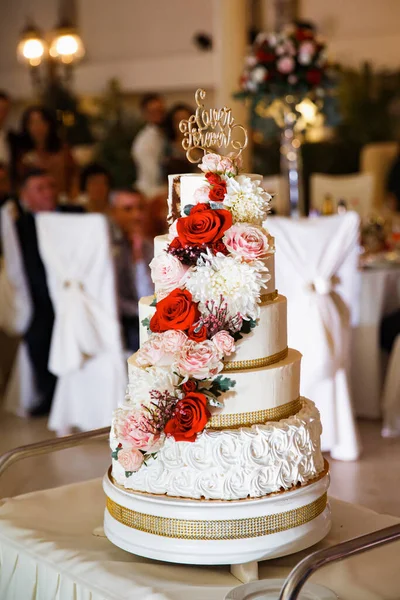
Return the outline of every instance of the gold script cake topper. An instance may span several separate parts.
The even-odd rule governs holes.
[[[195,114],[190,116],[188,120],[182,120],[179,125],[180,130],[184,135],[182,145],[186,153],[187,159],[192,163],[200,162],[201,158],[196,150],[203,150],[203,155],[210,151],[215,151],[215,147],[222,148],[232,148],[231,156],[237,158],[247,146],[248,138],[246,129],[241,125],[234,122],[231,109],[226,107],[219,109],[205,109],[202,100],[204,100],[206,93],[203,89],[198,89],[195,94],[195,101],[197,106]]]

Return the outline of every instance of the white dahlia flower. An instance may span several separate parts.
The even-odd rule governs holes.
[[[157,390],[163,392],[167,392],[174,396],[179,382],[178,376],[172,372],[171,367],[149,367],[145,368],[129,364],[129,381],[125,400],[128,405],[139,406],[144,405],[148,407],[153,400],[150,395],[151,390]]]
[[[227,304],[228,314],[233,317],[239,313],[242,317],[256,319],[259,313],[258,305],[262,288],[271,277],[267,269],[261,261],[254,261],[250,263],[241,262],[232,257],[219,254],[214,256],[209,253],[201,258],[194,269],[190,271],[186,283],[186,287],[191,293],[195,302],[199,302],[200,312],[207,313],[206,301],[213,301],[218,305],[222,297]]]
[[[223,202],[224,206],[230,210],[234,222],[245,222],[257,225],[261,225],[266,218],[269,210],[269,204],[272,196],[260,187],[258,181],[254,181],[245,175],[241,175],[234,178],[229,178],[227,182],[227,192]]]

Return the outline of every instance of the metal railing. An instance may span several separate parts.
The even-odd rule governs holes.
[[[295,566],[287,578],[280,593],[279,600],[297,600],[299,594],[304,584],[315,571],[331,563],[339,561],[400,539],[400,524],[398,524],[352,539],[346,541],[339,544],[313,553],[304,559]]]
[[[77,446],[93,441],[106,440],[110,432],[110,427],[106,427],[99,429],[75,434],[55,439],[51,439],[15,448],[0,456],[0,476],[14,463],[19,460],[71,448]]]

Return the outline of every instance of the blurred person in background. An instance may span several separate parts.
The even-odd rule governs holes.
[[[17,169],[18,137],[16,133],[7,127],[7,123],[11,106],[11,102],[8,94],[0,89],[0,162],[8,168],[8,173],[13,187],[16,183]]]
[[[11,183],[9,175],[8,166],[4,163],[0,162],[0,207],[10,198],[11,192]]]
[[[116,273],[116,280],[119,310],[123,334],[126,348],[133,352],[139,348],[139,331],[138,302],[141,297],[150,295],[154,293],[154,288],[151,280],[149,264],[153,257],[153,243],[144,235],[145,227],[145,212],[146,202],[143,196],[137,189],[115,190],[111,195],[110,217],[112,225],[111,229]]]
[[[53,112],[42,106],[31,106],[23,114],[21,125],[21,146],[19,162],[19,173],[23,180],[25,172],[33,168],[44,169],[52,175],[56,183],[58,194],[62,200],[74,198],[77,194],[78,177],[78,170],[68,146],[63,143],[59,135],[57,122]]]
[[[182,146],[184,135],[179,129],[179,125],[182,120],[188,120],[194,111],[186,104],[180,103],[175,105],[168,111],[165,122],[166,143],[164,149],[163,167],[164,169],[164,177],[174,174],[184,173],[190,171],[197,171],[197,165],[194,165],[187,160],[185,151]]]
[[[103,213],[107,213],[109,208],[109,198],[112,186],[112,179],[108,169],[97,163],[91,163],[84,168],[81,174],[80,181],[80,186],[82,195],[81,200],[87,212]]]
[[[143,128],[137,135],[133,142],[131,150],[131,154],[137,170],[137,178],[136,185],[139,191],[147,197],[151,198],[160,192],[160,188],[166,185],[163,180],[162,165],[165,146],[165,134],[163,129],[166,113],[164,100],[159,94],[149,94],[144,96],[141,102],[141,110],[143,118],[146,124]]]

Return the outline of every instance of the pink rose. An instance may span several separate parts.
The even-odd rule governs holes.
[[[223,366],[220,360],[220,355],[215,345],[212,341],[208,340],[201,342],[197,342],[190,340],[183,346],[177,362],[177,366],[181,374],[184,376],[192,377],[196,379],[204,379],[214,377],[217,373],[221,371]]]
[[[180,351],[183,346],[186,342],[188,338],[187,338],[186,334],[179,330],[168,330],[162,334],[162,340],[164,351],[167,353],[174,354],[179,351]]]
[[[168,236],[169,241],[171,241],[175,238],[176,238],[178,234],[177,231],[177,219],[170,225],[169,229]]]
[[[223,241],[229,252],[234,256],[241,258],[245,261],[252,261],[264,257],[268,252],[270,248],[268,237],[261,228],[244,223],[237,223],[227,230],[224,236]]]
[[[218,170],[219,165],[220,157],[218,154],[210,153],[206,153],[203,157],[201,163],[198,165],[201,170],[205,173],[210,172],[217,172]]]
[[[134,448],[128,449],[123,449],[118,452],[118,461],[124,469],[126,471],[133,472],[138,471],[143,463],[144,459],[143,454],[138,450]]]
[[[163,251],[161,254],[157,256],[150,262],[151,275],[154,285],[158,301],[166,296],[173,290],[180,286],[187,270],[187,268],[174,256]]]
[[[238,173],[238,169],[235,160],[227,156],[222,156],[220,159],[219,167],[219,171],[223,173],[232,173],[235,175],[239,174]]]
[[[235,351],[235,347],[234,338],[225,330],[221,330],[215,334],[212,338],[212,340],[221,356],[228,356]]]
[[[209,198],[210,186],[206,185],[204,185],[195,190],[194,197],[194,202],[195,204],[202,203],[207,203],[209,202]]]
[[[141,347],[137,352],[135,358],[137,365],[141,367],[152,366],[156,365],[159,366],[167,366],[172,364],[172,357],[166,352],[163,341],[163,335],[159,333],[152,333],[149,338]]]
[[[122,443],[124,449],[134,448],[142,450],[146,452],[155,452],[159,447],[161,442],[159,434],[152,433],[150,429],[148,420],[144,412],[139,409],[128,410],[123,408],[119,408],[114,412],[113,428],[113,432],[118,442]]]
[[[292,72],[294,69],[295,63],[293,58],[289,56],[284,56],[278,60],[277,63],[277,69],[280,73],[284,74],[288,74]]]

